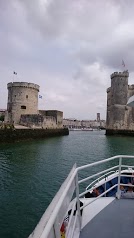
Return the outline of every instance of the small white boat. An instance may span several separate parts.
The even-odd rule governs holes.
[[[93,128],[82,128],[82,131],[93,131]]]
[[[91,128],[72,128],[68,130],[72,131],[93,131],[93,129]]]
[[[68,130],[72,131],[81,131],[83,129],[79,128],[72,128]]]
[[[74,166],[71,171],[42,217],[37,226],[29,238],[87,238],[91,237],[108,238],[127,238],[134,236],[134,199],[123,199],[123,194],[129,195],[133,198],[134,177],[134,156],[119,155],[110,158],[79,167]],[[130,159],[133,163],[133,167],[126,164]],[[84,174],[89,176],[82,178]],[[86,173],[82,173],[85,169]],[[94,173],[94,175],[92,171],[98,171]],[[87,187],[87,181],[89,185]],[[129,193],[131,189],[131,194]]]

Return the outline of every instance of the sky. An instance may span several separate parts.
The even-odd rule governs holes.
[[[73,118],[83,120],[95,119],[98,111],[101,115],[101,119],[106,119],[106,106],[107,96],[106,89],[111,86],[110,75],[116,71],[122,71],[128,69],[130,74],[129,79],[129,84],[134,84],[134,22],[134,1],[130,0],[48,0],[0,0],[0,109],[6,109],[7,105],[7,83],[15,81],[20,82],[31,82],[40,85],[40,90],[39,94],[43,96],[39,101],[39,109],[47,110],[51,109],[63,111],[64,118]],[[125,63],[125,69],[122,65],[122,59]],[[17,75],[13,75],[13,71],[17,72]]]

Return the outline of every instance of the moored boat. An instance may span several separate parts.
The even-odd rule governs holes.
[[[93,128],[70,128],[72,129],[68,129],[71,131],[93,131]]]
[[[79,128],[71,128],[68,130],[73,131],[81,131],[83,129]]]
[[[82,128],[82,131],[93,131],[93,128]]]

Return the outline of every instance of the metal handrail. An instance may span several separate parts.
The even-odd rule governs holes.
[[[77,219],[78,211],[76,211],[76,214],[73,226],[72,233],[70,238],[73,238],[75,227]]]
[[[90,192],[94,189],[99,187],[100,185],[99,183],[98,185],[91,188],[87,190],[80,194],[79,193],[79,198],[83,197],[83,196],[89,192]],[[109,178],[105,181],[108,182],[112,179],[110,178]],[[116,171],[117,173],[115,177],[118,177],[118,171]],[[105,191],[107,191],[106,189]],[[114,178],[114,177],[113,176],[113,178]]]
[[[74,203],[72,209],[71,214],[69,218],[69,221],[66,232],[66,237],[68,238],[69,232],[70,227],[73,215],[76,205],[76,199],[75,197]]]
[[[93,166],[105,163],[110,161],[113,160],[121,158],[129,158],[130,160],[130,158],[134,159],[134,156],[122,155],[118,155],[116,156],[110,157],[110,158],[98,161],[93,163],[78,167],[75,169],[78,171],[88,168],[92,167]]]
[[[109,171],[109,172],[103,175],[92,182],[86,187],[86,190],[95,183],[98,182],[103,178],[105,178],[105,176],[108,177],[107,175],[109,175],[115,173],[117,171]],[[115,167],[117,167],[116,165]]]
[[[98,199],[103,196],[114,188],[118,186],[118,184],[113,185],[111,188],[110,188],[98,196],[94,198],[96,199],[94,199],[91,201],[90,201],[80,208],[81,211],[83,208],[84,208]],[[134,187],[134,185],[128,184],[119,183],[121,184],[119,185],[130,187]]]
[[[114,188],[117,187],[118,184],[113,185],[111,188],[110,188],[98,196],[94,198],[96,199],[94,199],[91,201],[90,201],[81,207],[80,210],[81,210],[87,206],[95,201],[106,194],[106,193],[110,191]]]
[[[71,188],[73,182],[75,182],[75,186],[76,196],[77,206],[76,217],[73,225],[72,234],[71,236],[73,237],[75,227],[75,223],[78,217],[79,224],[81,224],[80,210],[81,210],[85,207],[91,203],[95,201],[117,186],[118,186],[117,193],[117,198],[120,198],[119,194],[120,186],[121,168],[123,167],[122,164],[122,158],[130,158],[134,159],[134,156],[118,155],[119,156],[114,156],[110,158],[99,161],[89,164],[75,168],[74,171],[68,181],[64,190],[64,192],[62,192],[60,197],[55,207],[52,212],[51,217],[52,218],[48,220],[42,233],[40,236],[36,236],[36,238],[48,238],[49,236],[50,231],[55,228],[55,222],[58,215],[62,206],[63,202],[67,201],[66,200],[66,197],[70,188]],[[91,168],[91,167],[106,163],[114,160],[119,160],[119,163],[117,167],[119,168],[118,173],[118,184],[116,184],[104,192],[94,199],[88,203],[80,207],[80,203],[79,196],[80,198],[79,189],[79,184],[84,183],[82,182],[86,181],[85,179],[78,181],[78,173],[84,169]],[[96,175],[91,175],[93,176],[88,177],[88,179],[90,178]],[[60,237],[55,235],[55,238]],[[102,173],[102,171],[96,174]],[[30,237],[35,237],[34,235]]]
[[[92,175],[87,177],[84,179],[79,180],[78,184],[80,184],[90,179],[102,174],[111,170],[111,169],[115,169],[119,167],[117,166],[119,165],[115,166],[111,168],[104,170]]]
[[[42,238],[48,237],[49,233],[50,232],[53,225],[56,219],[57,214],[58,214],[63,201],[64,201],[64,199],[66,196],[68,190],[72,183],[72,182],[74,179],[77,173],[77,167],[74,171],[73,175],[71,176],[70,180],[67,185],[59,200],[57,203],[56,207],[55,208],[51,217],[51,220],[49,219],[48,223],[47,223],[45,228],[41,236],[39,237]]]

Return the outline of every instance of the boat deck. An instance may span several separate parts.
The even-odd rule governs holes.
[[[106,237],[113,238],[122,238],[133,237],[134,235],[134,199],[123,199],[117,200],[119,199],[115,199],[112,201],[101,210],[100,210],[98,214],[93,217],[83,228],[80,234],[80,238],[96,237],[103,238],[108,238]]]

